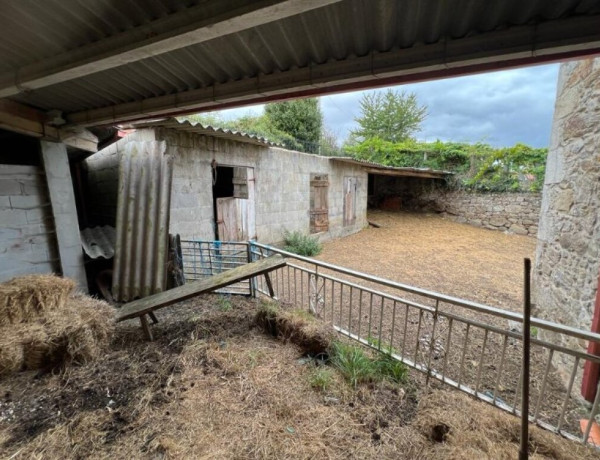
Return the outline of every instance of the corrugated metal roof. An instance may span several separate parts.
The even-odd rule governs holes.
[[[343,62],[354,57],[410,48],[419,44],[432,44],[512,27],[573,16],[596,15],[600,12],[600,0],[465,0],[457,1],[421,0],[344,0],[337,3],[283,19],[72,80],[31,91],[24,91],[12,99],[46,110],[57,109],[67,112],[77,112],[206,88],[262,75],[270,75],[333,61]],[[47,0],[43,2],[25,1],[3,2],[0,18],[0,73],[11,72],[20,67],[92,43],[102,44],[102,40],[202,3],[198,0],[98,0],[93,2],[77,0]]]
[[[280,144],[274,143],[263,137],[239,131],[230,130],[192,122],[188,120],[179,120],[175,118],[164,118],[166,119],[152,120],[131,124],[126,126],[138,129],[147,128],[167,128],[187,132],[232,140],[239,142],[268,146],[280,146]]]
[[[85,253],[92,259],[104,258],[105,259],[111,259],[115,253],[115,247],[116,235],[114,227],[107,225],[84,229],[80,232],[82,244]]]
[[[330,160],[345,163],[353,164],[361,166],[367,169],[371,173],[377,174],[378,171],[384,174],[389,175],[406,176],[432,178],[444,178],[454,174],[452,171],[437,170],[426,168],[398,167],[383,165],[370,161],[345,157],[330,157]]]
[[[171,187],[173,167],[173,156],[166,154],[166,144],[163,140],[151,142],[130,142],[126,144],[119,166],[119,183],[117,207],[115,254],[112,293],[115,301],[128,301],[166,290],[166,266],[167,258]]]

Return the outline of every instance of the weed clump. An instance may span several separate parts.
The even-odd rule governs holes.
[[[338,369],[352,387],[356,388],[359,384],[386,380],[395,383],[405,383],[408,376],[408,369],[404,364],[390,356],[378,353],[375,357],[371,357],[360,347],[339,342],[334,342],[330,356],[332,364]]]
[[[284,244],[285,242],[284,250],[303,256],[317,256],[322,250],[322,246],[318,239],[319,238],[309,236],[297,231],[290,232],[285,230],[284,235]]]

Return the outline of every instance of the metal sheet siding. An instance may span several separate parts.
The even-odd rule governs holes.
[[[14,99],[36,107],[74,112],[115,104],[139,101],[145,98],[201,88],[265,74],[270,74],[334,60],[342,61],[373,52],[381,52],[465,37],[479,33],[569,16],[599,14],[600,0],[459,0],[442,2],[438,0],[344,0],[338,3],[260,26],[74,80],[19,94]],[[100,0],[92,2],[77,0],[46,0],[43,4],[31,1],[7,2],[0,16],[0,72],[10,72],[19,67],[142,25],[199,3],[195,1],[173,0]]]
[[[163,140],[151,142],[130,142],[126,146],[120,163],[116,231],[115,255],[113,281],[113,295],[117,301],[128,301],[162,291],[166,288],[166,270],[171,187],[173,168],[173,156],[166,154],[166,144]]]

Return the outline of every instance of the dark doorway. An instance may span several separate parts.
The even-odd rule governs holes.
[[[214,234],[215,232],[215,239],[219,240],[217,218],[217,199],[220,198],[234,197],[234,186],[233,182],[234,172],[234,168],[226,166],[218,166],[212,169],[213,191],[213,215],[215,219]]]

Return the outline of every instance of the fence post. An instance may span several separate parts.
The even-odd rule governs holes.
[[[256,281],[256,277],[253,277],[249,279],[249,283],[250,295],[251,297],[256,298],[256,287],[255,285]],[[252,263],[253,261],[253,255],[252,251],[253,249],[253,245],[252,241],[248,241],[247,244],[247,259],[248,263]]]
[[[528,460],[529,419],[529,407],[530,351],[530,327],[531,305],[531,291],[530,287],[531,273],[531,260],[528,258],[524,258],[524,304],[523,327],[523,346],[522,369],[522,387],[521,422],[521,435],[519,455],[519,460]]]

